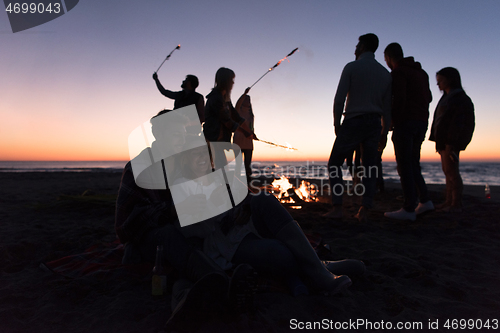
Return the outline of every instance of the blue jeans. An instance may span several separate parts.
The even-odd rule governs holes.
[[[381,116],[378,114],[364,114],[344,121],[335,140],[328,163],[330,184],[331,188],[333,205],[342,205],[343,184],[342,171],[342,165],[344,161],[349,155],[360,144],[362,155],[362,165],[364,170],[363,179],[364,192],[362,204],[365,208],[371,208],[376,186],[376,181],[379,171],[376,166],[376,161],[378,153],[378,144],[380,140],[381,132],[382,128],[381,123]],[[342,187],[342,191],[338,190]]]
[[[392,138],[397,164],[397,169],[399,174],[404,195],[404,203],[403,208],[409,212],[414,212],[417,205],[417,190],[419,200],[422,204],[429,200],[427,187],[424,179],[421,173],[420,160],[420,153],[422,142],[424,141],[427,128],[427,122],[415,120],[413,121],[407,121],[394,127]]]

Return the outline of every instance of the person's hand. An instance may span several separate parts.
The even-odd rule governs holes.
[[[387,135],[382,134],[378,145],[378,151],[381,152],[385,149],[387,142]]]
[[[158,80],[158,76],[156,72],[152,74],[154,75],[152,76],[155,81]]]
[[[259,140],[255,133],[253,133],[252,139],[255,140],[259,141]]]
[[[247,87],[244,92],[244,95],[247,95],[251,88],[252,87]]]

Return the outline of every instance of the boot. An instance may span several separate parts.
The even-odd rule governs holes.
[[[276,238],[284,243],[288,247],[299,263],[302,272],[303,272],[310,282],[318,291],[325,292],[331,295],[335,294],[346,288],[352,284],[351,280],[346,275],[337,276],[329,272],[321,261],[305,236],[299,225],[294,221],[287,224],[276,234]]]

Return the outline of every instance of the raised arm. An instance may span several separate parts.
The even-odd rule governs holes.
[[[153,73],[153,78],[160,93],[168,98],[172,99],[176,99],[182,92],[173,92],[164,88],[160,82],[158,78],[158,77],[157,73]]]

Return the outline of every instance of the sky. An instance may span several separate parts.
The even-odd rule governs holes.
[[[164,108],[173,108],[173,102],[159,93],[151,76],[172,49],[181,44],[157,74],[164,87],[171,90],[181,90],[180,85],[187,74],[197,75],[201,83],[197,91],[206,96],[213,86],[215,73],[219,67],[230,67],[236,74],[232,97],[233,102],[266,71],[296,47],[298,51],[262,79],[250,92],[255,118],[255,132],[260,139],[298,148],[293,152],[256,141],[253,161],[327,161],[335,138],[333,128],[333,99],[343,66],[354,59],[354,49],[360,35],[375,32],[381,42],[375,56],[384,67],[383,50],[391,42],[400,42],[406,56],[415,56],[429,75],[433,101],[430,106],[430,123],[441,93],[436,86],[435,73],[443,67],[453,66],[460,71],[464,88],[475,104],[476,128],[472,142],[461,155],[461,160],[500,161],[500,115],[498,111],[500,86],[500,67],[497,60],[500,53],[499,22],[500,0],[470,1],[459,0],[405,1],[398,0],[322,1],[168,1],[164,0],[132,1],[107,0],[103,1],[81,0],[75,8],[59,18],[23,32],[12,33],[6,12],[0,12],[0,37],[2,48],[0,55],[0,160],[128,160],[128,136],[138,126]],[[422,160],[439,160],[434,143],[426,140],[422,146]],[[383,156],[384,161],[394,161],[394,153],[390,139]]]

